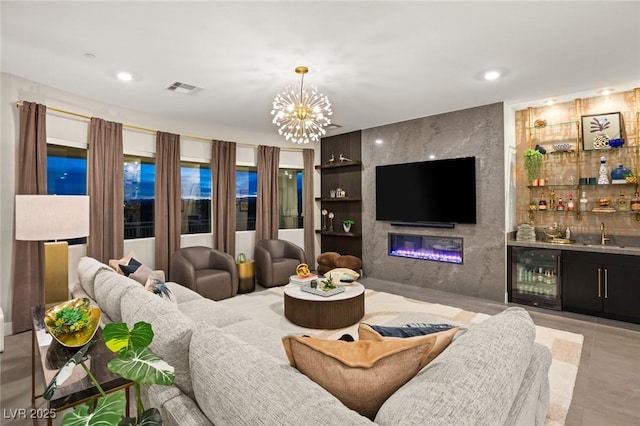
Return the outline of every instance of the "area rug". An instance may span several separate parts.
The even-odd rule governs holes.
[[[584,336],[574,333],[540,326],[536,326],[536,341],[550,348],[552,355],[552,361],[549,373],[551,400],[551,404],[546,421],[546,426],[564,425],[571,402],[581,354]],[[402,325],[414,322],[440,322],[444,320],[466,326],[485,320],[489,315],[467,311],[455,307],[419,301],[388,293],[366,289],[365,294],[365,315],[361,322],[384,325]],[[305,334],[335,340],[344,334],[350,334],[357,339],[358,323],[346,328],[331,330],[319,330],[300,327],[289,322],[284,316],[284,298],[282,286],[263,291],[237,296],[220,302],[238,312],[255,319],[266,325],[281,330],[283,334]]]

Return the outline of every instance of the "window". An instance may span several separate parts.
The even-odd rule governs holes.
[[[49,144],[47,146],[47,193],[50,195],[87,195],[87,149]],[[80,244],[86,244],[86,237],[66,240],[69,245]]]
[[[237,166],[236,171],[236,231],[255,230],[256,224],[256,209],[257,187],[257,167],[241,166]]]
[[[127,239],[154,237],[154,202],[155,166],[154,159],[140,156],[124,155],[124,238]]]
[[[303,171],[299,169],[285,169],[281,168],[278,172],[278,188],[280,201],[279,212],[279,229],[294,229],[303,228],[303,210],[302,187]]]
[[[210,165],[196,162],[181,162],[181,189],[182,211],[182,234],[186,234],[207,233],[211,232],[211,170]]]

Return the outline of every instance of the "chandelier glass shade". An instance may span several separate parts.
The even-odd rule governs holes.
[[[307,67],[299,66],[294,71],[302,76],[299,89],[293,86],[289,86],[283,92],[276,95],[271,113],[274,116],[272,122],[278,126],[279,135],[284,135],[286,140],[299,144],[306,144],[312,142],[318,142],[322,136],[326,134],[325,127],[331,123],[329,118],[332,114],[331,105],[327,97],[318,91],[316,87],[303,88],[304,76],[308,71]]]

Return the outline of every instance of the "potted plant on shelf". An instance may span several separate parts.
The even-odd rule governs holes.
[[[356,224],[355,223],[355,221],[351,219],[347,219],[342,222],[344,231],[346,232],[350,232],[351,230],[352,225]]]
[[[537,179],[540,169],[542,165],[543,157],[542,153],[535,149],[529,149],[524,153],[525,159],[525,167],[527,171],[527,176],[530,183],[531,183]]]
[[[154,338],[151,324],[144,322],[137,322],[131,330],[126,323],[107,323],[102,331],[104,342],[93,340],[86,344],[61,368],[48,385],[43,395],[45,399],[50,400],[57,387],[63,384],[71,375],[72,370],[79,364],[83,367],[101,395],[95,404],[91,401],[66,414],[62,421],[61,426],[88,425],[131,426],[135,425],[160,426],[163,422],[160,412],[157,408],[144,409],[140,393],[140,384],[155,384],[168,386],[172,384],[175,376],[173,368],[148,348]],[[107,364],[108,369],[124,378],[134,382],[135,388],[137,418],[125,418],[126,398],[124,391],[106,394],[85,363],[85,357],[88,350],[94,344],[105,344],[110,350],[119,355]]]

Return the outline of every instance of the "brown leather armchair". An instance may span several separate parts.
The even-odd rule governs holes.
[[[219,300],[235,296],[238,290],[238,276],[237,267],[234,259],[230,254],[203,246],[193,246],[179,249],[170,256],[170,281],[178,283],[195,291],[204,297],[214,300]]]
[[[288,241],[275,239],[271,240],[262,240],[257,242],[255,247],[254,256],[257,283],[264,287],[273,287],[288,284],[290,276],[295,274],[297,266],[301,263],[306,263],[306,256],[304,250],[298,246]]]

